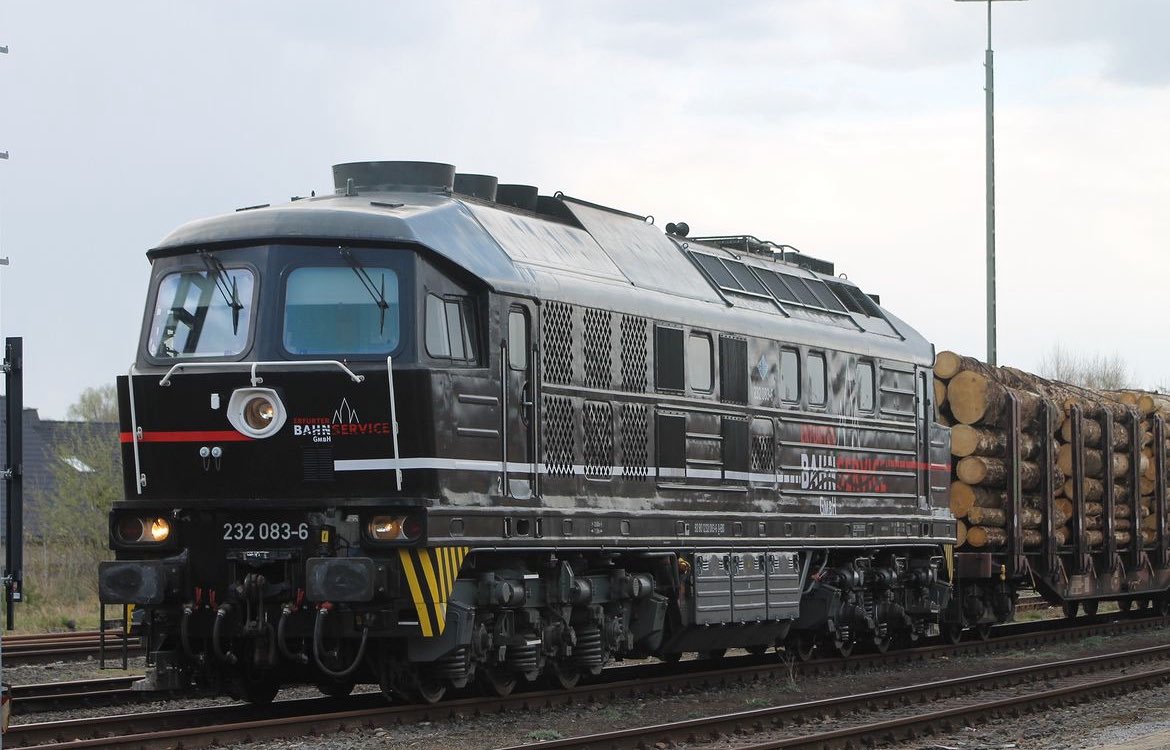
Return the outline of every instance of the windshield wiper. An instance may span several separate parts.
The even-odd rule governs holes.
[[[352,254],[348,248],[338,247],[339,253],[349,264],[361,283],[380,310],[380,335],[384,334],[385,320],[389,305],[385,297],[385,274],[380,277],[381,283],[380,287],[375,285],[365,268]]]
[[[243,306],[239,299],[236,279],[230,276],[222,261],[205,250],[199,250],[198,253],[207,267],[209,274],[212,278],[224,301],[232,309],[233,335],[237,335],[240,316]],[[230,294],[229,292],[228,281],[230,281]]]

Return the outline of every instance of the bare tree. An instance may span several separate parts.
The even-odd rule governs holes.
[[[1038,369],[1038,374],[1046,378],[1090,388],[1105,390],[1117,390],[1132,387],[1128,365],[1118,354],[1106,355],[1095,353],[1091,355],[1081,355],[1071,352],[1058,342],[1042,356]]]

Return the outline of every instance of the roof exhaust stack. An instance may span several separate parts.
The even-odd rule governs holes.
[[[515,184],[499,184],[496,195],[496,201],[501,204],[529,211],[536,212],[537,208],[538,188],[534,186]]]
[[[496,201],[498,180],[495,176],[465,173],[457,173],[454,177],[454,193],[486,201]]]
[[[361,191],[396,192],[450,193],[454,188],[455,166],[443,163],[408,161],[371,161],[337,164],[332,167],[336,194],[350,195]]]

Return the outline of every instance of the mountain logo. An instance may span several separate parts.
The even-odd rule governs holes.
[[[360,424],[360,419],[358,413],[350,406],[344,397],[341,403],[333,415],[332,422],[335,424]]]

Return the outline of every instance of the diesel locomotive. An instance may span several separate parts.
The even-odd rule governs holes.
[[[883,649],[966,624],[952,597],[956,522],[949,510],[949,432],[933,422],[932,344],[824,261],[748,236],[692,238],[683,223],[660,229],[649,218],[424,161],[336,164],[334,193],[250,208],[184,225],[147,253],[152,270],[136,361],[118,381],[125,497],[109,515],[113,559],[98,571],[102,603],[131,605],[149,654],[145,688],[209,687],[265,703],[286,683],[316,683],[326,694],[346,694],[356,682],[377,683],[388,694],[429,702],[473,682],[503,695],[521,681],[546,679],[567,687],[618,658],[781,648],[801,659],[822,650]]]

